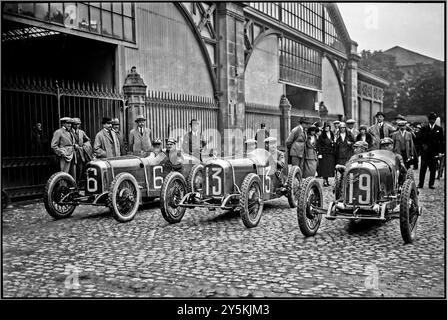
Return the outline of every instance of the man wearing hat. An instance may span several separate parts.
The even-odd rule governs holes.
[[[153,150],[154,155],[157,156],[162,152],[162,143],[161,139],[157,138],[152,142]]]
[[[254,139],[247,139],[245,142],[245,154],[247,154],[253,151],[257,148],[257,141]]]
[[[84,149],[84,144],[89,143],[90,145],[90,139],[82,129],[80,129],[81,121],[79,118],[73,118],[71,133],[73,137],[74,141],[74,146],[76,157],[76,175],[78,180],[82,180],[84,172],[85,164],[92,159],[92,153],[85,152],[88,150],[92,151],[91,146]]]
[[[305,144],[307,136],[305,129],[308,125],[310,123],[308,119],[303,117],[300,120],[298,125],[292,129],[286,141],[286,145],[288,150],[288,154],[291,159],[291,164],[294,165],[299,166],[302,171],[303,169],[303,160]]]
[[[407,122],[403,120],[399,120],[397,123],[399,130],[393,133],[391,137],[394,143],[394,152],[401,155],[403,159],[405,165],[408,170],[412,162],[414,155],[413,153],[414,149],[413,137],[411,133],[406,130]]]
[[[137,123],[137,127],[131,130],[129,136],[129,149],[130,153],[143,157],[148,156],[153,149],[152,144],[152,134],[150,129],[145,127],[146,118],[142,115],[138,115],[135,121]]]
[[[192,119],[189,124],[191,128],[189,132],[185,134],[183,138],[182,149],[184,153],[189,154],[195,157],[201,161],[201,154],[202,148],[206,147],[206,143],[204,140],[202,135],[199,131],[200,124],[197,119]]]
[[[437,118],[436,114],[432,112],[428,116],[428,125],[423,126],[421,129],[420,142],[421,140],[421,165],[419,177],[419,183],[418,188],[423,188],[427,167],[430,171],[429,184],[429,188],[434,189],[435,178],[437,157],[444,152],[444,142],[443,128],[435,124]]]
[[[115,133],[112,129],[112,119],[108,117],[104,117],[102,120],[103,128],[102,130],[98,132],[95,138],[94,145],[94,153],[95,157],[100,158],[109,158],[116,157],[120,156],[120,146],[118,138]]]
[[[61,124],[61,128],[55,131],[51,143],[51,147],[55,153],[59,158],[60,171],[68,173],[76,180],[75,156],[73,136],[70,134],[73,119],[69,117],[64,117],[60,119]]]
[[[267,150],[273,158],[275,163],[275,175],[282,184],[284,183],[284,176],[282,171],[285,166],[285,158],[284,153],[278,150],[277,147],[277,139],[274,137],[269,137],[264,140],[265,150]]]
[[[122,156],[127,154],[126,147],[124,140],[123,134],[120,131],[120,123],[118,118],[113,118],[111,122],[112,124],[112,129],[115,133],[117,137],[120,144],[120,155]]]
[[[334,133],[335,139],[338,138],[340,123],[340,121],[339,120],[335,120],[333,123],[334,127]]]
[[[351,133],[347,130],[345,122],[340,122],[340,130],[339,135],[335,142],[335,148],[336,164],[344,165],[350,158],[352,156],[353,150],[352,148],[354,143],[354,139]]]
[[[166,147],[167,148],[162,151],[165,155],[165,159],[161,162],[161,164],[168,172],[172,170],[180,172],[182,169],[182,162],[184,158],[181,151],[175,149],[175,146],[177,142],[174,138],[169,138],[166,142]]]
[[[395,154],[399,164],[399,171],[400,173],[399,178],[399,182],[402,183],[405,179],[406,174],[407,172],[407,168],[401,155],[396,153]],[[380,140],[379,144],[381,150],[385,150],[389,151],[394,152],[394,142],[392,138],[387,137],[385,138]]]
[[[347,129],[347,131],[351,132],[352,135],[354,139],[354,141],[359,133],[359,129],[358,131],[354,126],[356,123],[356,121],[354,119],[350,119],[346,121]]]
[[[375,125],[369,127],[368,132],[373,136],[374,140],[374,148],[372,149],[379,149],[380,145],[380,140],[386,137],[391,137],[391,134],[396,130],[393,126],[389,124],[384,122],[384,115],[380,110],[375,116],[377,121]]]
[[[360,141],[355,142],[353,146],[353,151],[354,155],[365,152],[368,150],[368,143],[360,140]]]
[[[264,127],[266,127],[265,123],[261,123],[260,125],[260,129],[257,130],[254,138],[259,146],[263,148],[262,144],[263,144],[265,139],[269,138],[270,134],[268,130]]]

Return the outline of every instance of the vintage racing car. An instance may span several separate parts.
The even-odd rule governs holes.
[[[44,193],[44,202],[47,212],[56,219],[66,218],[70,216],[78,205],[83,204],[109,207],[115,219],[121,222],[127,222],[133,219],[140,204],[158,198],[165,178],[172,169],[172,165],[166,159],[166,153],[161,153],[156,156],[152,153],[149,157],[140,157],[131,155],[101,160],[94,160],[88,163],[86,169],[86,181],[84,190],[80,190],[72,176],[63,172],[57,172],[50,177],[46,185]],[[181,168],[178,174],[187,176],[193,166],[200,163],[198,159],[188,155],[184,155],[181,159]]]
[[[297,197],[301,182],[301,172],[299,167],[295,166],[288,168],[287,161],[279,178],[275,173],[276,166],[270,154],[263,149],[256,149],[242,158],[234,159],[230,158],[210,159],[198,165],[191,169],[187,182],[180,173],[172,172],[168,175],[163,183],[160,199],[161,210],[164,218],[171,223],[180,222],[185,212],[186,208],[205,207],[211,210],[219,209],[239,211],[244,225],[249,228],[254,227],[260,222],[264,201],[277,198],[283,196],[287,196],[290,207],[295,208],[297,204]]]
[[[312,177],[305,179],[299,192],[297,212],[299,226],[302,233],[306,236],[312,236],[317,232],[323,215],[330,220],[341,218],[359,221],[365,219],[386,221],[392,219],[399,218],[401,235],[405,243],[410,243],[414,241],[416,233],[418,218],[421,214],[421,208],[418,203],[418,192],[414,181],[413,172],[410,168],[404,176],[400,171],[399,160],[393,152],[385,150],[375,150],[355,155],[344,165],[336,165],[335,201],[331,202],[327,209],[322,209],[323,199],[321,187],[318,181]]]

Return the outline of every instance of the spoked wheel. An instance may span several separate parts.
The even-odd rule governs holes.
[[[262,213],[263,209],[263,205],[261,183],[259,176],[254,173],[249,173],[245,178],[242,185],[241,190],[241,196],[240,200],[239,205],[241,209],[241,217],[244,224],[247,228],[251,228],[257,226],[261,218]]]
[[[343,176],[341,172],[337,171],[336,171],[335,175],[334,192],[335,196],[335,200],[338,200],[342,198],[342,184]]]
[[[401,195],[400,212],[400,228],[402,237],[405,243],[412,243],[416,237],[416,232],[417,228],[418,218],[420,214],[420,209],[418,205],[418,199],[416,186],[413,180],[408,179],[404,183],[402,187]]]
[[[406,175],[406,179],[409,179],[414,181],[415,180],[414,175],[414,171],[410,168],[409,170],[408,168]]]
[[[197,164],[192,167],[187,179],[187,182],[188,192],[201,192],[203,188],[204,174],[204,166],[201,164]]]
[[[108,193],[108,205],[111,210],[113,217],[120,222],[128,222],[134,219],[139,206],[140,194],[141,192],[134,176],[128,173],[120,173],[113,180]]]
[[[298,221],[300,229],[304,236],[308,237],[315,235],[320,225],[321,221],[321,215],[316,213],[311,212],[311,205],[315,207],[321,208],[323,201],[323,196],[320,184],[316,179],[312,177],[308,177],[303,181],[299,192],[298,201],[297,213]]]
[[[45,187],[44,194],[43,198],[45,207],[49,215],[56,219],[60,219],[69,217],[72,214],[76,207],[77,206],[73,204],[68,204],[64,202],[70,202],[69,195],[70,193],[77,192],[77,186],[75,181],[73,177],[67,173],[63,172],[57,172],[50,177]]]
[[[297,166],[293,166],[289,172],[287,182],[288,192],[287,194],[288,202],[291,208],[296,208],[298,204],[298,194],[301,186],[302,178],[301,171],[299,167]]]
[[[160,208],[164,219],[171,224],[180,222],[183,217],[187,207],[179,207],[178,205],[187,192],[187,184],[184,178],[180,173],[176,172],[172,172],[167,175],[165,179],[161,190],[160,201]]]

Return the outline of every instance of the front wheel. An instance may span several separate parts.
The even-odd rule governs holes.
[[[308,237],[315,235],[320,226],[321,220],[321,215],[311,211],[311,206],[321,208],[323,201],[323,196],[321,187],[318,181],[313,177],[307,177],[303,182],[300,189],[298,196],[298,201],[297,214],[298,222],[300,229],[304,236]]]
[[[43,199],[45,208],[49,215],[56,219],[60,219],[67,218],[72,214],[77,205],[64,203],[70,201],[69,194],[77,191],[77,186],[76,182],[72,176],[67,173],[63,172],[57,172],[50,177],[45,187]]]
[[[287,180],[287,184],[288,190],[287,194],[288,202],[291,208],[296,208],[298,204],[298,195],[302,180],[301,169],[297,166],[293,166],[289,172]]]
[[[418,219],[420,213],[419,211],[417,191],[415,182],[409,179],[404,182],[401,193],[400,212],[400,229],[402,237],[405,243],[412,243],[416,237],[416,234]]]
[[[263,205],[261,183],[259,176],[254,173],[249,173],[245,178],[242,184],[241,191],[241,195],[239,205],[241,209],[241,217],[244,224],[247,228],[251,228],[257,226],[261,218],[262,213],[263,209]]]
[[[120,222],[128,222],[134,219],[138,209],[141,196],[141,192],[137,182],[134,176],[128,173],[119,173],[114,179],[111,184],[108,195],[108,205],[115,219]]]
[[[339,200],[343,197],[342,190],[342,185],[343,175],[341,172],[337,171],[336,171],[335,175],[334,192],[335,196],[335,200]]]
[[[201,192],[203,188],[204,174],[204,166],[201,164],[195,164],[191,169],[188,176],[187,181],[188,192]]]
[[[178,205],[187,192],[187,184],[184,178],[180,173],[173,171],[168,174],[164,180],[163,185],[161,190],[160,201],[160,208],[164,219],[171,224],[180,222],[184,215],[186,208],[184,207],[179,207]]]

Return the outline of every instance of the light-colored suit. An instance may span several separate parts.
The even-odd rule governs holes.
[[[94,153],[97,158],[108,158],[120,156],[120,147],[119,140],[116,134],[113,130],[109,131],[105,129],[100,130],[95,137],[94,148]],[[113,140],[111,139],[113,135]]]
[[[289,150],[289,155],[291,158],[292,165],[298,165],[302,171],[303,167],[303,158],[306,138],[306,134],[302,126],[299,125],[293,128],[288,137],[286,141],[286,145]]]
[[[377,122],[376,124],[368,128],[368,132],[372,135],[374,140],[373,142],[374,148],[372,149],[379,149],[380,147],[380,130],[379,125]],[[384,138],[387,137],[391,137],[391,135],[395,130],[395,128],[389,124],[385,122],[383,122],[383,128]]]
[[[413,157],[413,148],[414,150],[412,135],[411,133],[405,130],[404,130],[402,135],[400,129],[392,134],[392,138],[394,142],[394,152],[401,155],[403,158],[405,164],[407,164],[407,161]]]
[[[144,156],[142,157],[148,156],[153,149],[152,144],[152,139],[151,130],[148,128],[143,128],[143,136],[139,131],[138,127],[130,131],[129,138],[129,152],[139,156]]]
[[[62,127],[54,132],[53,137],[51,143],[51,147],[55,153],[59,158],[60,167],[61,171],[66,172],[73,176],[76,179],[75,165],[76,161],[76,155],[74,149],[73,137],[70,132],[65,129],[65,127]]]

